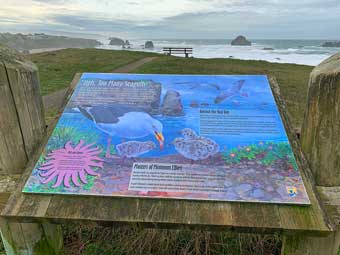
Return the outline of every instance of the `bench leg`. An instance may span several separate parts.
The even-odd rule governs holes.
[[[340,231],[336,231],[326,237],[319,237],[297,236],[283,236],[283,243],[281,253],[281,255],[302,255],[300,254],[309,255],[337,255],[338,253],[340,242]]]
[[[40,255],[46,254],[57,255],[62,254],[63,250],[63,239],[61,227],[62,226],[48,223],[41,224],[33,223],[21,223],[9,222],[2,218],[0,219],[1,235],[2,239],[7,255],[25,255],[29,254]]]

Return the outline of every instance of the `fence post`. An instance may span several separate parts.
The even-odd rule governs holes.
[[[43,107],[39,84],[38,72],[36,66],[32,63],[26,60],[15,51],[0,45],[0,174],[18,174],[22,173],[29,158],[33,153],[41,141],[45,133],[45,124]]]
[[[340,186],[340,53],[324,61],[313,70],[310,76],[307,106],[301,132],[301,141],[302,149],[311,167],[314,177],[316,186],[331,187],[336,187]],[[330,236],[323,238],[312,238],[304,237],[298,242],[292,237],[287,237],[284,243],[284,249],[283,254],[323,254],[336,255],[340,244],[340,234],[337,229]],[[329,217],[332,212],[325,210]],[[336,229],[336,224],[332,221],[334,229]]]
[[[41,142],[46,130],[42,100],[40,92],[38,72],[37,67],[17,52],[4,46],[0,45],[0,174],[21,174],[30,158]],[[63,246],[61,227],[53,224],[19,223],[9,222],[4,218],[0,218],[1,235],[7,254],[15,255],[28,254],[60,254]]]

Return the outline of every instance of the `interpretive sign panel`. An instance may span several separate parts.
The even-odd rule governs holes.
[[[179,75],[96,74],[87,72],[81,78],[42,154],[22,192],[85,195],[147,197],[229,201],[309,204],[309,200],[281,119],[266,76]]]

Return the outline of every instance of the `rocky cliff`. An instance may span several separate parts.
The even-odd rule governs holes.
[[[29,50],[35,49],[50,48],[92,48],[101,44],[99,41],[91,39],[73,38],[72,37],[48,35],[43,33],[28,34],[24,34],[18,33],[19,34],[4,33],[0,33],[0,43],[1,43],[22,52]]]

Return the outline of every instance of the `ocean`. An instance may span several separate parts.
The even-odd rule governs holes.
[[[146,40],[139,39],[137,40],[129,40],[132,48],[126,50],[143,51],[162,53],[162,47],[193,47],[193,57],[200,58],[231,58],[249,60],[263,60],[278,63],[291,63],[315,66],[317,65],[330,56],[340,51],[340,48],[330,48],[321,46],[326,40],[276,40],[262,39],[252,40],[252,46],[230,46],[231,40],[217,39],[156,39],[152,40],[154,44],[154,49],[144,49],[144,44]],[[104,39],[100,41],[104,44],[97,48],[112,49],[122,49],[118,46],[109,46],[109,40]],[[266,50],[263,48],[272,48]]]

